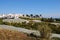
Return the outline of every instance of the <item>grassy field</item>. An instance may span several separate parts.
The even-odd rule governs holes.
[[[28,34],[24,34],[24,33],[12,30],[8,30],[0,28],[0,40],[31,40],[33,39],[28,36],[26,35]]]

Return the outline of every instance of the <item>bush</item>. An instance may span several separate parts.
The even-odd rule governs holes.
[[[44,23],[38,26],[38,30],[40,31],[41,37],[43,39],[50,40],[51,31],[52,31],[46,23]]]
[[[55,37],[53,38],[51,39],[53,40],[60,40],[60,38]]]

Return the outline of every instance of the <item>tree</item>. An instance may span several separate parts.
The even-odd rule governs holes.
[[[31,17],[27,14],[26,15],[27,17]]]
[[[24,18],[24,13],[23,16]]]
[[[33,14],[30,14],[31,17],[33,17]]]
[[[39,15],[34,15],[37,17],[39,17]]]
[[[53,22],[54,20],[52,17],[48,19],[49,22]]]
[[[40,13],[40,18],[42,16]]]

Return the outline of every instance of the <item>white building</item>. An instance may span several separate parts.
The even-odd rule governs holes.
[[[4,14],[0,14],[0,18],[4,18],[6,16]]]
[[[23,14],[0,14],[0,18],[16,18],[23,17]]]

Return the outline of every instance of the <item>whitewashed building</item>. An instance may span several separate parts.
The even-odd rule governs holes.
[[[23,17],[23,14],[0,14],[0,18],[16,18],[14,19],[21,17]]]

